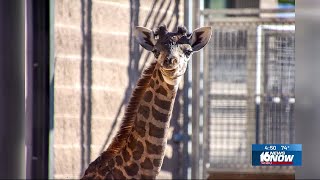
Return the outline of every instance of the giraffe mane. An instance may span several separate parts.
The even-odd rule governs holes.
[[[108,160],[115,156],[125,145],[131,133],[131,131],[134,125],[134,121],[137,113],[139,104],[148,86],[157,63],[156,61],[150,64],[143,72],[139,80],[138,81],[136,86],[132,93],[132,94],[125,111],[120,128],[116,135],[113,139],[111,143],[105,152],[103,152],[102,156]]]

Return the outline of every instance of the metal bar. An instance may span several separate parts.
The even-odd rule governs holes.
[[[26,109],[26,128],[25,126],[26,133],[25,131],[26,139],[26,179],[31,179],[32,155],[32,133],[33,127],[32,129],[33,119],[33,112],[32,108],[33,102],[33,94],[32,90],[33,84],[33,61],[32,63],[33,58],[33,54],[31,53],[33,49],[33,41],[32,43],[33,36],[32,31],[33,33],[32,26],[32,1],[26,1],[26,5],[25,3],[26,9],[26,38],[25,36],[26,42],[26,58],[25,62],[26,62],[25,66],[26,74],[26,91],[26,105],[25,103]]]
[[[49,107],[50,109],[50,113],[49,117],[50,121],[49,130],[49,150],[48,155],[49,153],[48,171],[48,175],[49,179],[53,179],[54,169],[54,147],[53,149],[54,141],[54,37],[54,21],[55,1],[49,1],[49,10],[50,8],[49,16],[50,20],[49,25],[50,23],[49,32],[50,36],[49,43],[50,48],[49,52],[50,64],[49,76],[50,80],[50,103]]]
[[[199,128],[198,126],[199,130],[199,160],[198,177],[199,179],[203,179],[204,177],[204,170],[203,172],[204,166],[204,160],[203,155],[204,157],[203,145],[204,139],[203,135],[204,119],[204,77],[203,79],[204,73],[204,50],[200,50],[202,51],[198,52],[199,56],[199,97],[198,95],[199,101]],[[197,28],[205,26],[204,25],[204,16],[200,13],[199,19],[199,25]],[[204,9],[204,0],[199,0],[199,12],[200,12]]]
[[[183,133],[185,138],[183,138],[183,149],[182,156],[183,154],[182,165],[182,173],[181,178],[184,179],[191,179],[191,156],[192,152],[190,151],[192,146],[191,138],[188,138],[192,135],[191,128],[192,127],[191,114],[192,112],[188,111],[191,110],[191,101],[190,99],[191,95],[189,92],[191,91],[192,69],[192,59],[190,59],[185,75],[184,73],[183,103]],[[184,23],[188,30],[191,31],[192,29],[192,0],[184,0]]]
[[[208,148],[209,140],[208,130],[209,124],[209,111],[208,113],[209,107],[210,99],[208,98],[210,90],[209,85],[209,61],[213,59],[209,59],[209,49],[208,45],[211,43],[209,42],[207,46],[208,47],[205,47],[203,51],[204,55],[203,60],[204,65],[203,66],[203,99],[204,103],[203,108],[203,146],[202,151],[203,165],[203,174],[202,179],[207,179],[208,174],[206,169],[209,165],[210,164],[208,155],[210,149]]]
[[[261,56],[262,48],[262,33],[261,29],[262,27],[260,24],[257,29],[257,42],[256,47],[257,45],[256,58],[256,84],[255,91],[256,89],[255,96],[255,103],[256,119],[255,117],[256,123],[256,127],[255,131],[256,133],[256,144],[259,144],[260,132],[260,112],[261,94],[261,72],[262,74],[261,65],[262,67],[261,63],[262,55]]]
[[[260,103],[257,103],[256,101],[255,107],[255,111],[256,115],[255,113],[256,119],[255,117],[256,123],[256,127],[255,125],[256,130],[255,137],[256,138],[255,143],[258,144],[259,144],[260,140],[259,142],[260,136],[260,132],[261,134],[260,129]]]
[[[17,0],[12,0],[8,1],[0,1],[0,41],[1,39],[0,48],[0,163],[0,179],[25,179],[25,123],[24,119],[25,115],[25,65],[25,1]]]
[[[33,0],[32,8],[33,12],[32,16],[33,20],[33,51],[30,53],[33,53],[33,98],[33,145],[32,178],[35,179],[48,179],[48,163],[49,141],[49,100],[50,96],[49,91],[50,84],[49,73],[49,1],[37,0]]]
[[[199,13],[206,15],[218,14],[233,15],[258,15],[261,13],[294,13],[295,11],[295,9],[294,8],[286,9],[264,9],[246,8],[243,8],[239,9],[216,9],[218,10],[210,9],[205,9]]]
[[[197,53],[193,55],[192,62],[192,175],[191,179],[199,179],[199,155],[200,151],[199,146],[199,121],[200,107],[199,109],[200,103],[200,99],[198,98],[200,93],[200,74],[199,69],[200,71],[200,55],[201,54]],[[193,14],[192,12],[193,17],[199,17],[200,15],[200,4],[198,0],[193,0]],[[192,24],[193,22],[193,28],[199,27],[200,23],[198,18],[194,18]]]

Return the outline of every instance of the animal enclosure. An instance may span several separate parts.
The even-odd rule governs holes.
[[[294,173],[293,167],[251,167],[251,144],[294,143],[294,126],[293,115],[295,99],[294,93],[295,61],[294,53],[295,47],[295,23],[294,18],[280,17],[281,12],[269,11],[267,16],[263,16],[263,10],[237,10],[225,10],[221,11],[207,10],[201,11],[204,18],[204,24],[213,28],[213,36],[203,55],[203,107],[202,111],[203,125],[199,125],[200,139],[198,143],[204,148],[199,153],[199,160],[202,164],[198,171],[205,177],[209,174],[223,172],[238,172],[242,173],[251,172],[284,173]]]

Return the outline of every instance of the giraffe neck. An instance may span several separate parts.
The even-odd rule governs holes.
[[[138,109],[135,119],[135,122],[131,134],[128,139],[128,144],[123,149],[121,153],[122,157],[120,156],[115,157],[114,159],[120,170],[123,166],[122,173],[126,178],[143,178],[141,179],[149,178],[154,179],[159,172],[164,158],[165,148],[167,144],[167,135],[174,102],[178,87],[178,83],[174,84],[168,84],[162,75],[157,64],[148,87],[145,92]]]
[[[164,153],[167,142],[167,135],[171,116],[180,78],[172,80],[164,77],[160,71],[158,63],[154,62],[149,68],[144,71],[144,78],[140,78],[137,87],[134,91],[135,96],[131,97],[132,102],[128,107],[121,129],[107,150],[101,154],[98,158],[89,165],[82,179],[133,179],[154,179],[159,172],[164,158]],[[140,100],[136,102],[137,98]],[[146,88],[144,85],[146,82]],[[142,94],[140,95],[140,90]]]

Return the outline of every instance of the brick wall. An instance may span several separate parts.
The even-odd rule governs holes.
[[[125,105],[138,78],[142,69],[154,57],[140,48],[132,36],[132,28],[137,25],[153,28],[163,23],[168,25],[170,29],[175,29],[176,24],[183,25],[183,0],[172,1],[168,0],[153,1],[149,0],[116,0],[112,1],[102,0],[55,0],[55,87],[54,92],[55,96],[54,103],[55,110],[54,115],[54,178],[78,178],[89,162],[96,158],[104,148],[105,149],[116,132],[122,116]],[[159,176],[165,178],[172,178],[172,172],[170,168],[163,171]]]

